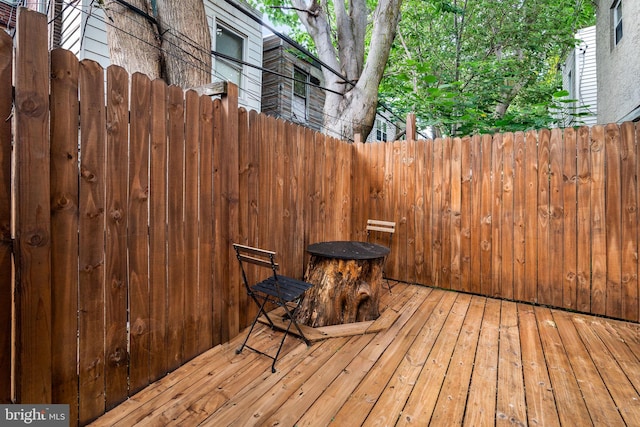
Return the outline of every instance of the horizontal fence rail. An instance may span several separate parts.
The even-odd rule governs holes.
[[[231,242],[254,245],[277,251],[283,274],[302,278],[308,258],[304,249],[312,242],[347,239],[365,240],[367,219],[396,221],[396,230],[384,273],[397,280],[638,321],[638,143],[640,127],[634,123],[389,143],[347,143],[237,106],[238,88],[230,83],[228,93],[215,101],[113,66],[105,70],[93,61],[78,61],[69,51],[46,51],[46,18],[33,12],[20,10],[15,50],[10,36],[0,31],[0,172],[0,315],[6,319],[0,332],[0,398],[1,402],[70,403],[72,423],[86,424],[157,379],[215,345],[229,341],[247,325],[254,312],[243,291]]]

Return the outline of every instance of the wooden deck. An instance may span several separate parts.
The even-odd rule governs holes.
[[[248,350],[237,356],[234,351],[244,336],[214,348],[140,392],[96,421],[95,426],[170,425],[189,426],[260,425],[299,426],[420,425],[531,425],[535,426],[640,425],[640,325],[523,304],[398,283],[383,299],[385,309],[397,313],[395,322],[379,332],[320,340],[308,347],[299,340],[288,337],[273,375],[270,370],[271,360]],[[281,335],[262,325],[254,346],[274,349]]]

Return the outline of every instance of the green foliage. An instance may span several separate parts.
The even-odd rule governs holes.
[[[388,105],[393,105],[401,116],[411,111],[415,112],[420,126],[433,126],[442,134],[457,135],[479,132],[511,131],[553,126],[567,114],[577,117],[583,114],[568,107],[574,100],[566,100],[557,95],[561,82],[559,63],[576,43],[574,36],[577,29],[594,24],[595,16],[593,6],[589,1],[562,0],[404,0],[403,15],[384,79],[380,87],[381,99]]]
[[[585,113],[572,107],[574,101],[558,95],[561,84],[560,64],[576,43],[575,34],[578,29],[595,24],[595,9],[592,0],[403,0],[402,16],[384,77],[379,88],[379,99],[401,116],[414,111],[419,127],[433,126],[439,133],[447,135],[521,130],[553,126],[570,116],[577,119]],[[299,23],[296,13],[278,0],[252,0],[252,4],[267,15],[272,22],[288,26],[288,35],[313,52],[314,47],[311,39]],[[319,2],[325,10],[333,10],[331,1]],[[370,11],[375,8],[377,0],[368,0]]]

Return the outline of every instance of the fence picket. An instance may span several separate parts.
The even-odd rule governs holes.
[[[15,173],[16,185],[15,242],[16,272],[20,292],[16,296],[16,318],[20,327],[16,332],[18,354],[15,361],[16,377],[15,390],[17,401],[35,403],[49,403],[52,398],[51,382],[52,358],[51,251],[49,116],[49,55],[47,49],[46,17],[24,8],[19,8],[16,44],[15,77]]]
[[[537,178],[538,180],[537,193],[537,268],[538,286],[536,302],[543,304],[551,304],[552,299],[551,272],[551,260],[552,256],[549,252],[550,246],[550,222],[551,218],[550,195],[550,130],[544,129],[539,132],[538,141],[538,171]],[[532,216],[533,211],[529,211]]]
[[[591,308],[591,192],[592,172],[590,166],[590,131],[588,127],[581,127],[578,131],[576,144],[577,148],[577,236],[576,240],[577,250],[577,265],[576,269],[577,283],[576,309],[582,311],[588,312]]]
[[[577,139],[576,132],[572,127],[564,130],[564,143],[563,186],[562,190],[563,196],[563,269],[562,276],[563,280],[562,293],[562,307],[576,310],[577,292],[577,243],[575,237],[577,234],[577,208],[578,204],[577,197]]]
[[[514,226],[513,245],[513,299],[521,301],[526,300],[525,294],[526,278],[526,271],[525,267],[526,263],[526,195],[526,153],[525,136],[523,132],[516,132],[514,136],[514,144],[513,183],[513,222]]]
[[[183,347],[183,361],[190,360],[198,354],[198,345],[200,302],[199,270],[198,266],[199,258],[198,224],[199,218],[198,206],[199,178],[200,169],[199,140],[200,122],[199,117],[200,109],[199,98],[196,92],[190,90],[185,93],[185,140],[184,163],[184,223],[185,237],[184,244],[185,248],[184,267],[184,324]]]
[[[605,184],[605,220],[607,233],[606,244],[606,316],[620,317],[622,313],[621,299],[622,295],[622,233],[622,216],[621,171],[620,146],[620,134],[618,126],[614,124],[610,124],[605,127],[605,171],[606,175]]]
[[[11,114],[13,102],[13,85],[12,81],[13,57],[13,41],[7,32],[0,32],[0,189],[0,325],[12,325],[12,262],[11,258],[12,246],[11,225],[11,120],[6,120]],[[11,353],[12,343],[11,328],[4,327],[0,332],[0,403],[5,404],[11,402]]]
[[[106,352],[105,359],[106,401],[107,411],[126,399],[128,392],[128,315],[127,311],[129,279],[127,269],[128,170],[129,76],[123,68],[111,65],[107,70],[107,131],[106,184],[106,251],[105,258],[106,288],[105,292],[106,312]]]
[[[152,381],[161,377],[169,370],[166,354],[167,344],[167,312],[168,308],[167,287],[168,256],[166,247],[167,237],[167,202],[168,198],[167,189],[168,172],[167,117],[167,86],[162,80],[154,80],[151,84],[150,162],[149,181],[149,265],[149,290],[150,294],[149,317],[149,332],[150,372]]]
[[[173,370],[182,364],[184,357],[183,339],[184,335],[185,291],[185,277],[184,273],[185,251],[184,206],[184,161],[185,157],[184,112],[183,94],[181,89],[171,85],[168,89],[168,190],[167,194],[168,206],[167,214],[168,230],[168,301],[167,319],[168,319],[166,356],[169,370]]]
[[[104,244],[105,216],[106,150],[105,94],[103,69],[96,62],[84,60],[80,65],[80,133],[81,137],[80,156],[79,245],[79,331],[78,335],[79,349],[78,361],[79,381],[79,424],[85,424],[105,412],[105,349],[104,345],[105,329],[105,261]]]
[[[150,311],[149,264],[148,218],[149,214],[149,140],[151,83],[148,77],[136,72],[131,78],[131,120],[130,129],[128,215],[127,224],[127,245],[129,249],[128,266],[129,288],[130,334],[129,355],[131,367],[129,385],[132,393],[137,392],[150,383],[152,376],[150,369]]]
[[[591,130],[591,160],[591,192],[590,196],[591,202],[591,248],[592,260],[590,268],[591,272],[591,312],[597,314],[605,314],[606,308],[606,290],[607,270],[606,249],[607,236],[605,212],[605,150],[604,129],[603,125],[596,125]]]
[[[514,250],[515,243],[514,230],[514,168],[513,164],[514,160],[514,135],[511,133],[504,133],[502,142],[503,152],[501,200],[502,198],[501,213],[501,224],[500,228],[501,238],[500,249],[501,247],[501,257],[500,290],[502,298],[513,299],[514,289],[514,269],[515,265]]]
[[[52,400],[60,402],[78,402],[78,383],[76,362],[78,321],[78,208],[79,197],[78,176],[78,90],[79,64],[76,56],[68,51],[58,49],[51,52],[51,118],[50,123],[51,145],[51,250],[51,262],[56,268],[52,269],[52,330],[57,331],[52,350],[53,361]],[[78,407],[76,403],[70,405],[70,420],[78,420]]]
[[[491,183],[491,274],[491,288],[490,295],[497,297],[502,296],[501,284],[502,262],[502,243],[501,234],[503,225],[502,210],[503,187],[502,183],[503,177],[502,171],[503,167],[503,136],[499,134],[494,134],[491,149],[491,172],[492,176]]]
[[[637,166],[637,151],[634,130],[634,123],[626,122],[621,125],[620,133],[621,139],[621,172],[622,180],[621,185],[622,207],[621,211],[622,215],[622,269],[621,314],[621,318],[632,320],[637,319],[638,313],[638,262],[637,258],[638,238],[638,206],[636,174]]]
[[[548,303],[555,306],[561,307],[563,303],[563,286],[556,283],[556,278],[560,278],[564,279],[563,268],[564,213],[563,208],[563,156],[564,152],[563,143],[563,134],[561,130],[556,128],[552,130],[549,145],[549,245],[547,251],[548,254],[554,254],[549,256],[549,288],[550,290]]]

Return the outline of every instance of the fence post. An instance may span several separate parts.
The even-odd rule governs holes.
[[[406,140],[409,141],[415,141],[416,139],[416,117],[415,113],[409,113],[408,115],[407,113],[406,126]]]
[[[12,65],[13,55],[13,39],[5,32],[0,30],[0,325],[4,325],[0,330],[0,403],[9,403],[11,399],[11,365],[12,343],[11,331],[12,319],[12,291],[13,285],[11,252],[12,254],[11,225],[11,112],[13,101]]]
[[[219,244],[223,245],[221,253],[226,255],[226,265],[228,265],[228,277],[215,276],[217,280],[225,280],[222,282],[216,281],[213,286],[228,286],[227,299],[225,307],[226,311],[226,330],[223,330],[223,342],[232,338],[239,333],[239,286],[241,282],[231,243],[239,240],[239,162],[238,131],[239,127],[238,106],[238,87],[230,82],[227,87],[227,94],[222,96],[222,115],[223,121],[222,138],[220,142],[225,145],[217,153],[224,153],[224,161],[220,161],[221,169],[222,191],[221,198],[222,208],[221,212],[222,216],[219,220],[222,224],[223,235],[218,237]]]
[[[15,173],[16,203],[15,249],[16,263],[16,319],[15,392],[17,402],[48,403],[52,401],[52,349],[51,263],[50,166],[49,115],[49,65],[46,16],[21,7],[18,12],[15,76],[15,143],[16,169]]]

